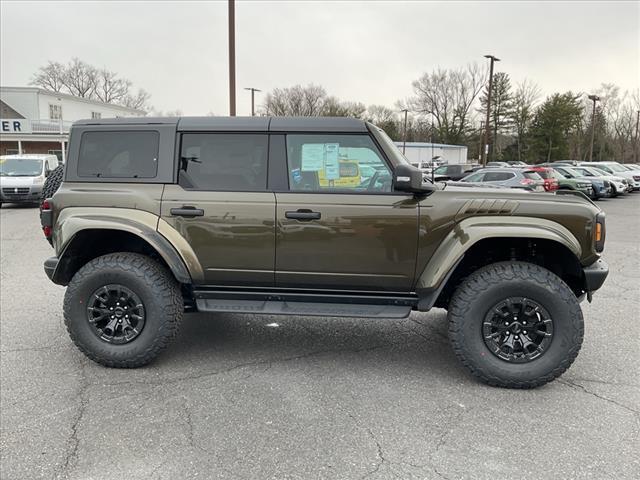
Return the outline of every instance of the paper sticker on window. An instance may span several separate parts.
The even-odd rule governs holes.
[[[323,169],[324,165],[325,144],[303,144],[302,148],[301,169],[303,171],[319,171]]]

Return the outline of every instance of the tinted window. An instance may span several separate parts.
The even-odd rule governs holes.
[[[135,178],[153,178],[157,175],[159,132],[154,131],[97,131],[82,133],[77,172],[80,177]]]
[[[468,182],[481,182],[486,174],[484,172],[480,172],[468,176],[461,180]]]
[[[391,172],[369,135],[348,135],[318,134],[316,135],[287,135],[287,154],[290,190],[295,191],[305,190],[309,191],[342,190],[369,192],[390,192],[392,184]]]
[[[204,190],[250,191],[266,191],[268,138],[267,134],[223,134],[195,133],[182,135],[181,157],[179,175],[179,184],[185,188]]]
[[[484,181],[488,182],[495,181],[504,181],[512,178],[515,176],[513,173],[507,172],[487,172],[485,175]]]
[[[528,172],[523,172],[523,176],[528,179],[533,180],[542,180],[542,178],[537,172],[533,171],[526,171]]]
[[[442,166],[435,169],[434,173],[438,175],[446,175],[448,171],[448,167],[446,166]]]

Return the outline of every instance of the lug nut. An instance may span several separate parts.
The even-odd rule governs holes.
[[[114,308],[112,307],[110,307],[109,310],[113,311]]]
[[[109,318],[113,319],[116,317],[113,315]]]
[[[524,329],[523,334],[525,334],[526,336],[527,332],[526,329],[525,331]]]

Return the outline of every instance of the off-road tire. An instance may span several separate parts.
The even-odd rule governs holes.
[[[573,363],[580,349],[584,333],[583,315],[576,297],[564,281],[545,268],[526,262],[509,261],[491,264],[474,272],[460,284],[453,295],[448,309],[449,337],[455,354],[474,376],[489,385],[510,388],[534,388],[549,382],[560,376]],[[512,363],[497,357],[486,345],[483,337],[482,326],[486,313],[498,302],[513,295],[528,298],[542,305],[549,313],[553,321],[554,334],[548,349],[537,358],[525,363]]]
[[[64,174],[64,165],[60,165],[53,170],[52,170],[46,179],[43,186],[41,197],[41,201],[52,197],[59,188],[62,183]]]
[[[64,321],[72,341],[88,358],[107,367],[132,368],[143,366],[151,362],[168,344],[177,335],[183,312],[183,300],[179,284],[168,270],[162,265],[150,258],[141,254],[124,252],[105,255],[92,260],[82,267],[73,277],[67,288],[64,300]],[[115,283],[125,286],[139,296],[144,306],[146,317],[144,326],[139,335],[128,343],[122,344],[111,344],[98,337],[90,325],[87,315],[87,306],[91,296],[100,286]]]

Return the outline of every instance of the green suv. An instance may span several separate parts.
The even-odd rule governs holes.
[[[80,121],[72,126],[66,167],[50,175],[41,209],[42,229],[56,251],[43,265],[52,282],[67,286],[63,307],[66,326],[74,343],[89,358],[107,367],[137,367],[151,362],[176,334],[184,311],[251,313],[397,319],[436,307],[448,309],[449,333],[454,352],[476,377],[492,385],[521,388],[537,387],[561,375],[576,358],[583,339],[583,318],[579,302],[601,287],[609,270],[600,257],[605,241],[605,214],[581,194],[550,195],[505,190],[443,186],[423,182],[422,172],[409,164],[382,130],[361,120],[344,118],[222,117],[138,118]]]

